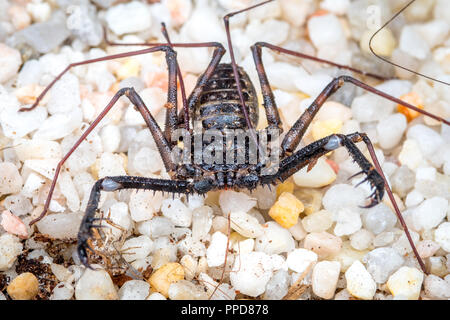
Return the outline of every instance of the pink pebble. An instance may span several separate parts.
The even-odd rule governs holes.
[[[1,226],[9,233],[16,235],[20,238],[25,239],[29,238],[28,237],[28,231],[26,226],[22,221],[22,220],[13,214],[8,210],[4,210],[2,214]]]

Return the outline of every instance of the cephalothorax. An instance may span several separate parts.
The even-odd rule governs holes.
[[[352,84],[448,124],[448,122],[378,90],[350,76],[345,75],[337,77],[330,82],[284,136],[277,152],[262,142],[273,141],[276,134],[281,134],[282,125],[276,104],[262,61],[262,48],[266,48],[285,54],[321,62],[369,76],[384,79],[382,77],[262,42],[255,43],[251,48],[260,83],[268,126],[264,131],[265,136],[255,130],[258,120],[258,103],[254,87],[245,71],[236,64],[233,53],[228,21],[231,16],[271,1],[269,0],[252,7],[229,14],[224,19],[232,63],[219,63],[226,50],[220,43],[171,43],[163,25],[163,30],[168,43],[140,44],[151,48],[84,61],[70,65],[47,87],[31,108],[35,107],[54,82],[72,67],[90,63],[160,51],[165,52],[169,77],[169,87],[166,108],[165,129],[161,129],[142,100],[133,88],[123,88],[118,91],[104,110],[80,138],[74,146],[58,165],[43,213],[33,223],[42,218],[47,211],[58,174],[64,162],[113,106],[121,96],[126,96],[140,112],[152,134],[171,179],[159,179],[131,176],[114,176],[100,179],[94,184],[78,236],[78,253],[82,263],[89,268],[87,249],[91,249],[88,241],[93,235],[92,230],[102,226],[94,223],[102,219],[95,217],[101,191],[114,191],[124,189],[139,189],[188,194],[204,194],[211,190],[232,188],[237,189],[253,189],[260,185],[273,185],[283,181],[305,166],[312,168],[318,158],[340,147],[345,147],[362,170],[358,173],[365,175],[373,190],[368,207],[376,205],[382,198],[386,187],[392,201],[393,197],[378,164],[371,142],[365,133],[333,134],[297,150],[300,142],[312,120],[326,100],[345,83]],[[178,47],[190,48],[203,47],[214,47],[213,57],[206,70],[200,77],[188,99],[183,99],[183,109],[177,114],[177,86],[178,80],[183,93],[184,88],[174,49]],[[237,137],[227,140],[224,135],[222,140],[216,142],[214,150],[209,150],[211,144],[205,143],[195,144],[196,135],[212,131],[222,134],[234,130],[248,135],[240,145]],[[365,158],[354,143],[365,142],[373,159],[374,165]],[[258,154],[263,151],[266,161],[262,161],[260,157],[256,163],[249,160],[253,153],[252,142],[256,145]],[[181,161],[174,160],[175,149],[191,152]],[[425,270],[423,263],[410,240],[421,267]],[[206,151],[214,161],[204,160]],[[198,150],[203,157],[195,158]],[[407,227],[399,215],[402,226]]]

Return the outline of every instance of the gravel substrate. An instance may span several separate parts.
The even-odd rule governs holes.
[[[206,197],[195,195],[190,197],[132,190],[102,193],[99,213],[112,221],[92,239],[97,253],[89,256],[96,271],[84,268],[76,252],[76,238],[93,183],[104,176],[134,175],[169,179],[154,141],[140,114],[126,98],[122,98],[66,162],[58,179],[48,215],[31,228],[28,223],[41,214],[58,163],[121,87],[134,87],[162,127],[168,84],[165,55],[157,53],[74,67],[56,83],[34,111],[18,112],[21,107],[29,107],[40,93],[70,63],[143,48],[106,46],[103,35],[103,25],[111,41],[127,43],[165,42],[161,32],[161,21],[166,23],[172,42],[220,42],[227,46],[222,16],[258,2],[249,0],[172,0],[150,1],[78,0],[0,0],[0,300],[7,299],[283,299],[423,299],[450,299],[450,127],[400,107],[387,100],[347,84],[326,102],[302,139],[302,146],[334,133],[367,132],[418,250],[430,273],[423,274],[387,196],[375,208],[362,208],[371,190],[367,182],[355,187],[364,177],[349,178],[360,170],[343,147],[320,158],[310,172],[303,168],[278,187],[209,192]],[[368,40],[378,27],[406,4],[406,0],[279,0],[230,19],[231,31],[237,63],[247,71],[259,93],[260,86],[249,46],[263,41],[394,79],[381,81],[367,77],[360,79],[376,88],[450,120],[450,86],[420,77],[375,58],[369,51]],[[447,0],[417,1],[374,39],[374,50],[396,63],[448,83],[450,79],[450,12]],[[336,76],[351,73],[311,61],[289,57],[263,49],[263,59],[286,132],[320,92]],[[176,49],[188,94],[211,59],[211,48]],[[268,125],[261,105],[258,129]],[[369,157],[364,143],[357,146]]]

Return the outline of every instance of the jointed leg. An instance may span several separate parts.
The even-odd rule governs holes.
[[[297,147],[310,124],[324,102],[346,82],[351,83],[368,91],[383,97],[389,100],[418,112],[449,125],[450,125],[450,122],[444,119],[418,108],[395,97],[387,94],[356,79],[349,76],[341,76],[332,80],[294,124],[283,139],[281,150],[283,154],[291,154]]]
[[[103,61],[107,61],[121,58],[139,55],[153,52],[162,51],[166,52],[166,57],[172,55],[176,56],[176,54],[171,47],[166,44],[161,45],[153,47],[140,50],[123,53],[92,59],[82,61],[70,64],[60,73],[53,80],[43,91],[37,98],[31,107],[26,108],[22,108],[18,111],[29,111],[37,107],[39,103],[43,98],[46,94],[61,77],[72,68],[77,66],[90,64]]]
[[[261,57],[261,49],[264,47],[268,48],[276,52],[286,54],[305,59],[334,66],[340,69],[348,70],[359,74],[381,80],[388,80],[391,79],[383,76],[370,73],[345,65],[339,64],[328,60],[322,59],[309,55],[299,52],[294,51],[264,42],[257,42],[251,47],[254,57],[257,52]]]
[[[368,181],[375,191],[370,195],[371,201],[366,207],[372,207],[379,203],[383,197],[385,188],[394,207],[394,210],[403,228],[415,255],[423,271],[426,273],[425,265],[418,253],[413,242],[408,229],[395,200],[377,159],[373,146],[366,134],[362,133],[354,133],[348,135],[334,134],[314,142],[299,150],[290,156],[282,160],[278,167],[280,168],[276,174],[261,177],[261,184],[271,184],[279,180],[283,181],[296,172],[306,166],[313,167],[318,158],[342,146],[346,148],[350,155],[362,170],[355,175],[364,174],[367,176],[362,182]],[[373,166],[364,156],[354,143],[363,141],[366,144],[374,164]]]
[[[155,179],[142,177],[124,176],[116,176],[114,177],[106,177],[101,179],[96,182],[92,189],[86,209],[86,211],[81,223],[78,235],[78,243],[77,250],[80,260],[86,267],[91,268],[88,261],[87,249],[94,251],[89,245],[88,240],[93,236],[92,229],[104,227],[93,223],[102,219],[100,218],[96,218],[95,214],[98,207],[101,191],[113,191],[125,189],[140,189],[158,191],[177,193],[190,193],[193,191],[194,185],[186,181],[169,180]]]
[[[102,119],[110,110],[121,96],[126,95],[129,99],[136,107],[140,112],[150,130],[159,150],[167,171],[172,173],[176,166],[171,158],[171,148],[162,131],[159,126],[142,100],[133,88],[123,88],[116,93],[110,102],[102,112],[86,130],[69,151],[61,160],[56,167],[55,173],[44,207],[43,211],[39,217],[31,221],[30,224],[31,225],[42,219],[45,215],[49,207],[52,196],[61,168],[65,162],[75,150],[84,140]]]
[[[174,48],[195,48],[210,47],[215,49],[210,63],[204,73],[199,78],[195,87],[186,102],[186,104],[183,97],[183,107],[178,116],[178,124],[184,124],[185,128],[189,131],[189,110],[193,111],[193,106],[197,103],[198,99],[203,91],[204,86],[211,76],[224,54],[225,50],[221,43],[216,42],[194,43],[171,43],[164,24],[163,23],[162,31],[167,40],[169,45]],[[164,43],[120,43],[112,42],[108,39],[106,30],[104,30],[105,40],[106,43],[111,46],[147,46],[151,47],[163,45],[168,45]],[[178,71],[178,76],[180,83],[180,88],[183,94],[184,88],[181,72]]]

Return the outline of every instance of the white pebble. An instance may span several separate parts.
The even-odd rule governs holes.
[[[143,235],[141,236],[132,238],[127,240],[123,245],[121,249],[121,254],[122,252],[123,257],[127,262],[131,262],[139,259],[143,259],[147,257],[153,249],[153,241],[147,236]]]
[[[253,198],[242,192],[236,192],[231,190],[221,191],[219,198],[219,203],[222,210],[225,214],[229,214],[232,212],[240,211],[247,212],[257,204],[257,200]]]
[[[209,207],[205,206],[201,206],[193,210],[192,231],[192,235],[195,240],[205,240],[207,237],[212,225],[212,220],[213,210]]]
[[[160,210],[163,200],[163,196],[161,192],[152,193],[154,191],[146,190],[137,190],[132,192],[129,203],[131,217],[134,221],[139,222],[151,219],[154,215],[154,214]]]
[[[390,248],[378,248],[369,252],[363,259],[366,264],[368,272],[372,275],[373,279],[378,283],[385,283],[390,275],[401,266],[404,262],[403,257],[398,254],[394,249]]]
[[[418,142],[414,139],[406,139],[403,144],[402,149],[398,157],[399,161],[402,165],[405,165],[412,170],[414,170],[421,165],[424,161],[422,152]]]
[[[150,28],[152,23],[152,19],[150,11],[147,5],[143,3],[136,1],[131,1],[133,2],[123,4],[119,4],[109,8],[107,11],[105,16],[108,26],[115,34],[120,35],[128,33],[132,33],[136,32],[143,31]]]
[[[424,201],[416,208],[414,210],[412,214],[413,223],[416,230],[429,230],[438,226],[442,221],[446,217],[448,208],[448,200],[440,197],[433,197]]]
[[[19,112],[17,108],[12,107],[3,109],[3,112],[0,108],[0,123],[2,127],[4,135],[9,138],[20,138],[34,131],[42,126],[47,117],[47,112],[45,108],[39,106],[34,109],[28,112]]]
[[[322,259],[338,254],[342,247],[342,242],[341,238],[333,235],[326,232],[322,232],[318,233],[312,233],[308,234],[304,240],[304,248],[310,250],[314,252],[318,255],[320,259]]]
[[[435,240],[445,251],[450,252],[450,222],[443,222],[435,231]]]
[[[325,160],[322,156],[308,173],[307,167],[305,167],[295,173],[293,176],[294,181],[297,186],[304,187],[308,187],[317,188],[325,186],[331,184],[336,178],[336,174],[329,164]]]
[[[339,211],[342,208],[356,208],[364,203],[364,193],[359,189],[346,184],[335,184],[326,191],[324,196],[322,200],[324,208],[334,213]]]
[[[269,19],[262,22],[258,19],[251,19],[247,25],[245,31],[245,35],[249,38],[252,43],[259,41],[269,42],[275,45],[278,45],[282,43],[287,39],[289,31],[289,24],[283,21],[273,19]]]
[[[432,240],[423,240],[418,243],[416,247],[420,257],[424,259],[428,258],[434,255],[439,249],[439,244],[438,244]]]
[[[80,108],[73,108],[70,112],[64,113],[58,113],[50,116],[41,124],[39,128],[33,136],[33,138],[40,138],[46,140],[56,140],[67,136],[75,130],[81,126],[82,118],[82,112]]]
[[[259,186],[257,189],[253,191],[251,195],[257,198],[257,207],[264,210],[266,209],[270,209],[275,202],[277,197],[276,194],[276,189],[274,188],[270,188],[266,186],[264,187]]]
[[[168,292],[169,299],[174,300],[204,300],[209,299],[205,291],[203,286],[199,285],[195,285],[195,284],[186,280],[180,280],[176,282],[171,284],[170,285]]]
[[[340,263],[336,261],[320,261],[315,265],[313,270],[311,279],[313,292],[318,296],[324,299],[330,299],[334,296],[340,272]]]
[[[241,211],[231,212],[230,216],[230,220],[231,228],[236,231],[240,234],[245,237],[252,238],[256,238],[262,236],[264,232],[263,228],[264,229],[256,218],[246,213]]]
[[[35,1],[33,1],[26,4],[26,8],[27,10],[30,14],[35,22],[44,22],[48,20],[51,14],[51,8],[49,4],[45,2]]]
[[[345,273],[345,277],[347,282],[347,289],[349,293],[358,298],[365,300],[371,300],[375,294],[376,290],[376,284],[370,274],[366,269],[363,264],[359,261],[354,261],[352,265],[348,269]]]
[[[3,204],[7,210],[11,211],[14,215],[19,216],[29,213],[33,210],[33,206],[31,204],[30,200],[29,200],[22,195],[20,194],[16,194],[18,195],[12,195],[5,198]]]
[[[102,224],[109,227],[113,235],[114,239],[118,239],[122,235],[124,231],[126,232],[130,230],[132,226],[132,222],[128,213],[128,207],[126,203],[122,202],[117,202],[112,205],[109,209],[109,218],[113,224],[118,226],[123,229],[120,229],[110,225],[106,221]]]
[[[71,276],[72,276],[72,272],[68,271],[70,270],[61,265],[53,263],[50,266],[53,273],[59,281],[63,282],[68,281]]]
[[[308,15],[312,14],[315,6],[313,4],[315,3],[311,0],[280,0],[280,5],[282,9],[283,17],[291,24],[295,27],[299,27],[304,24]]]
[[[20,192],[23,182],[23,180],[15,164],[8,162],[2,162],[0,165],[0,195],[8,194],[12,194]]]
[[[437,172],[436,168],[432,167],[418,167],[416,171],[416,180],[426,180],[435,181],[436,177],[436,172]]]
[[[412,252],[412,249],[410,244],[407,238],[405,233],[403,232],[397,241],[392,244],[392,248],[396,250],[400,255],[405,255]],[[418,242],[420,237],[419,234],[411,230],[410,229],[410,233],[413,243],[415,244]]]
[[[263,299],[268,300],[281,300],[288,292],[290,277],[289,273],[285,270],[281,269],[274,273],[274,274],[267,284],[266,289],[263,296]]]
[[[406,207],[410,208],[418,205],[424,200],[424,196],[417,190],[415,189],[413,190],[407,194],[405,202]]]
[[[207,262],[209,267],[217,267],[222,265],[225,261],[225,257],[227,250],[227,244],[228,240],[227,236],[222,233],[218,231],[213,234],[211,238],[210,244],[206,252]]]
[[[395,215],[388,206],[382,203],[374,207],[366,210],[363,215],[363,223],[365,228],[373,233],[377,235],[378,234],[385,231],[388,231],[394,227],[397,221],[397,219]]]
[[[158,292],[155,292],[151,294],[147,299],[148,300],[167,300],[166,297]]]
[[[266,286],[272,276],[273,270],[273,263],[270,256],[262,252],[252,252],[248,254],[239,255],[235,261],[230,276],[231,285],[237,290],[242,293],[250,296],[255,297],[261,294],[265,291]]]
[[[302,273],[307,270],[307,268],[311,265],[316,263],[318,259],[318,255],[312,251],[300,248],[292,251],[288,253],[286,261],[288,268],[298,273]]]
[[[304,217],[301,222],[304,228],[307,232],[320,232],[325,231],[331,227],[333,223],[333,217],[332,213],[326,210],[320,210]]]
[[[164,236],[168,236],[173,232],[175,227],[172,221],[165,217],[156,216],[149,220],[144,221],[138,224],[137,227],[138,230],[141,234],[146,235],[154,239]]]
[[[203,283],[203,284],[207,290],[207,293],[210,300],[235,300],[236,293],[233,287],[226,283],[220,284],[217,282],[207,274],[203,272],[201,272],[198,277],[198,280]]]
[[[82,276],[78,281],[75,288],[75,296],[77,300],[116,300],[119,298],[116,290],[109,274],[104,270],[96,270],[86,269]]]
[[[97,17],[97,13],[94,6],[82,5],[84,6],[72,5],[67,7],[66,12],[68,15],[66,23],[67,27],[71,32],[71,33],[77,37],[83,42],[91,46],[96,46],[100,44],[103,39],[102,25]]]
[[[331,14],[324,15],[311,17],[308,21],[308,26],[309,36],[315,47],[320,47],[326,45],[334,45],[339,44],[346,41],[345,33],[339,20],[335,15]]]
[[[50,295],[50,300],[69,300],[73,297],[75,290],[71,285],[63,282],[60,282],[53,290],[51,297]]]
[[[357,250],[361,251],[366,249],[370,246],[372,242],[374,237],[372,233],[369,231],[365,229],[360,229],[355,233],[350,236],[351,246]]]
[[[0,271],[5,271],[9,269],[13,264],[17,258],[18,255],[22,253],[23,246],[18,237],[6,233],[0,236]]]
[[[68,73],[58,80],[52,88],[49,93],[49,98],[47,104],[47,109],[50,114],[66,113],[80,106],[81,102],[80,96],[79,81],[77,77],[70,73]]]
[[[406,267],[402,267],[390,276],[387,282],[387,286],[394,298],[405,300],[417,300],[419,297],[422,284],[424,276],[422,272],[415,268]]]
[[[430,128],[422,124],[418,124],[409,128],[407,132],[407,139],[414,139],[418,144],[422,153],[426,157],[433,156],[440,148],[444,144],[444,140],[437,132]]]
[[[78,213],[63,213],[51,214],[46,216],[41,220],[36,223],[36,225],[40,233],[46,234],[52,238],[57,239],[63,239],[76,238],[79,230],[80,222],[81,224],[82,214]]]
[[[406,118],[403,114],[395,113],[380,121],[376,127],[378,136],[378,143],[382,149],[390,149],[396,146],[400,141],[406,129],[407,123]]]
[[[108,153],[110,152],[106,152],[101,154],[98,166],[98,177],[103,178],[107,176],[119,176],[126,175],[124,167],[124,158],[118,154]]]
[[[299,241],[305,238],[307,234],[307,232],[304,228],[301,220],[299,218],[299,221],[295,225],[288,229],[291,234],[295,240]]]
[[[290,232],[286,229],[282,227],[277,223],[273,221],[268,221],[263,229],[263,234],[255,239],[255,250],[264,252],[270,255],[273,254],[279,254],[285,252],[289,252],[293,250],[295,246],[295,243]]]
[[[120,144],[121,138],[120,129],[118,126],[114,125],[106,125],[106,126],[102,128],[101,133],[100,135],[102,140],[103,150],[106,152],[116,152],[118,149]]]
[[[85,170],[94,164],[97,158],[97,154],[103,151],[102,147],[101,140],[97,133],[92,131],[85,142],[84,140],[76,149],[66,161],[64,166],[76,177],[75,173],[82,172],[87,171]],[[75,135],[71,135],[64,138],[61,143],[61,148],[63,154],[67,153],[73,146],[78,138],[79,137]]]
[[[175,226],[184,227],[190,227],[192,220],[192,211],[187,207],[184,204],[180,199],[166,199],[162,202],[161,211],[164,216],[168,218],[173,222]]]
[[[429,274],[431,275],[426,276],[424,283],[424,287],[425,293],[429,298],[434,299],[441,299],[446,300],[450,299],[450,281],[447,281],[442,279],[435,275]]]
[[[416,30],[413,26],[407,25],[403,27],[401,32],[399,44],[399,48],[406,53],[418,59],[423,60],[426,58],[430,51],[429,45],[425,39]]]
[[[346,208],[342,208],[342,209],[336,212],[334,216],[334,220],[336,221],[336,225],[334,229],[334,234],[337,236],[349,235],[354,233],[360,229],[362,225],[361,218],[359,213],[353,209]]]
[[[60,144],[54,141],[49,141],[38,139],[34,139],[30,140],[26,139],[20,139],[18,143],[14,149],[20,161],[31,159],[56,158],[62,158],[62,152]]]
[[[346,13],[350,4],[350,0],[325,0],[320,3],[320,8],[324,9],[333,13],[342,15]]]
[[[387,245],[393,242],[395,237],[394,232],[383,232],[374,237],[373,244],[376,247],[382,247]]]
[[[22,62],[21,55],[19,51],[4,44],[0,42],[0,70],[2,70],[0,77],[0,83],[3,83],[10,79],[16,75]]]
[[[378,121],[386,118],[392,113],[393,107],[386,99],[381,99],[381,98],[371,94],[364,94],[357,97],[353,100],[351,107],[353,115],[353,118],[361,122],[369,122]]]
[[[150,285],[146,281],[140,280],[130,280],[126,282],[122,285],[122,286],[118,292],[119,298],[121,300],[144,300],[148,297],[150,290]]]

